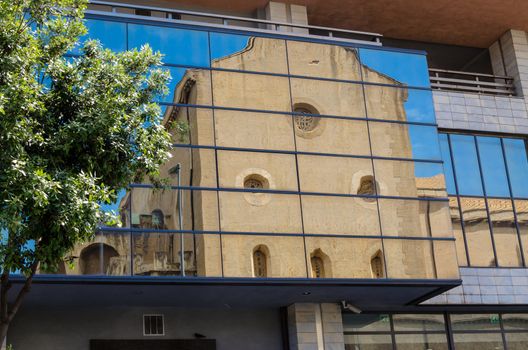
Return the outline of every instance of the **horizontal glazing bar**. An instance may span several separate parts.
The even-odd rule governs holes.
[[[288,111],[278,111],[258,109],[243,108],[219,106],[192,104],[179,103],[157,102],[163,106],[174,106],[178,107],[201,108],[205,108],[215,110],[223,110],[245,112],[249,112],[269,114],[306,115],[311,116],[315,116],[319,118],[323,118],[347,120],[369,121],[395,124],[408,125],[431,126],[436,127],[439,125],[435,123],[393,120],[374,118],[367,118],[321,114],[305,114]]]
[[[265,149],[243,148],[232,147],[199,145],[183,144],[173,144],[172,146],[176,148],[206,149],[213,149],[225,151],[233,151],[252,152],[263,153],[286,154],[292,154],[316,156],[337,157],[349,158],[370,159],[390,160],[401,161],[409,161],[429,163],[443,164],[443,160],[423,159],[403,158],[393,157],[371,156],[362,155],[344,154],[325,153],[313,152],[295,151],[281,150]]]
[[[431,91],[431,87],[418,86],[414,85],[390,84],[384,83],[355,80],[340,79],[301,75],[267,72],[263,71],[243,70],[213,67],[195,65],[185,64],[180,64],[168,62],[163,62],[164,67],[182,68],[191,69],[196,69],[212,71],[226,72],[250,74],[283,77],[287,77],[297,79],[302,79],[324,81],[344,83],[355,84],[361,84],[369,86],[374,86],[391,87],[401,89],[407,89]],[[79,54],[69,53],[64,56],[73,58],[82,56]]]
[[[413,200],[422,201],[434,201],[447,202],[450,200],[446,197],[411,197],[397,196],[375,195],[344,194],[340,193],[305,192],[301,191],[278,190],[257,188],[233,188],[225,187],[221,188],[213,187],[191,186],[163,186],[159,189],[164,188],[174,190],[180,189],[185,190],[212,191],[223,192],[235,192],[258,193],[271,193],[291,195],[321,196],[334,197],[349,197],[362,198],[377,199],[375,198],[394,199]],[[149,188],[153,189],[158,188],[151,184],[142,184],[135,183],[129,184],[129,188]]]
[[[285,237],[289,236],[298,237],[304,236],[311,237],[346,238],[365,239],[383,239],[421,241],[455,241],[455,238],[451,237],[433,237],[399,236],[369,235],[356,235],[334,234],[297,233],[284,233],[262,232],[232,231],[213,231],[191,230],[170,230],[154,229],[132,228],[121,228],[101,226],[97,230],[100,232],[113,232],[137,234],[148,233],[171,234],[178,233],[200,235],[212,235],[216,234],[229,235],[268,236]]]

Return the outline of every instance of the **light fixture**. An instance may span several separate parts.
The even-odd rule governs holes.
[[[346,309],[354,313],[359,314],[363,311],[362,310],[356,306],[349,304],[345,301],[341,301],[341,302],[343,309]]]

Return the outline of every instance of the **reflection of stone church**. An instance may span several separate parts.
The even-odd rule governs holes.
[[[147,188],[132,188],[122,200],[120,206],[124,226],[144,229],[146,233],[106,234],[97,237],[97,243],[80,247],[72,255],[79,258],[75,273],[127,274],[152,275],[181,275],[180,251],[183,243],[185,275],[240,277],[306,277],[306,267],[311,277],[356,278],[385,278],[385,263],[391,278],[448,278],[457,273],[456,263],[449,245],[420,240],[385,240],[362,238],[336,238],[327,234],[376,236],[380,234],[380,216],[384,234],[394,236],[451,236],[449,213],[446,203],[357,197],[216,191],[181,190],[181,202],[176,189],[154,190]],[[211,105],[262,110],[299,112],[298,116],[222,109],[170,107],[165,111],[164,124],[171,127],[178,122],[188,123],[189,132],[183,135],[172,129],[175,143],[188,143],[192,145],[281,150],[369,156],[372,149],[384,150],[386,156],[412,158],[410,135],[404,125],[339,118],[319,118],[316,114],[364,117],[366,108],[370,115],[405,121],[406,89],[372,85],[364,88],[358,84],[216,70],[188,69],[176,88],[174,102],[184,104]],[[419,197],[445,196],[443,176],[416,179],[414,162],[300,154],[253,152],[177,147],[160,172],[173,185],[230,188],[263,189],[325,193]],[[335,46],[296,42],[288,42],[289,70],[294,74],[360,81],[362,76],[377,83],[399,85],[393,79],[359,64],[357,50]],[[277,71],[286,64],[284,41],[252,37],[243,50],[213,61],[212,68],[253,71]],[[322,236],[272,236],[267,233],[300,233],[304,232]],[[170,230],[195,230],[199,234],[175,233]],[[215,234],[220,231],[252,234]],[[130,267],[130,249],[135,259]],[[170,231],[156,234],[156,229]],[[177,164],[181,164],[181,175],[177,170]]]

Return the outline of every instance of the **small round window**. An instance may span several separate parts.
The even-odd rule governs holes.
[[[248,175],[244,180],[244,188],[249,189],[265,189],[269,188],[269,184],[268,180],[264,177],[260,175],[256,174],[251,174],[253,175]]]
[[[293,111],[301,115],[294,116],[295,125],[297,129],[303,132],[309,132],[314,130],[317,126],[319,122],[320,117],[313,116],[313,114],[318,114],[317,111],[308,108],[304,106],[296,106]]]

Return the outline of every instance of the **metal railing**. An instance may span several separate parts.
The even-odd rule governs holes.
[[[436,69],[429,69],[430,74],[431,86],[434,89],[477,93],[499,95],[511,96],[515,95],[515,87],[513,83],[514,78],[509,76],[504,76],[448,70]]]
[[[366,43],[372,45],[381,46],[380,39],[383,35],[376,33],[325,27],[275,21],[254,18],[225,15],[158,7],[104,1],[92,0],[89,4],[87,13],[103,14],[110,12],[114,15],[122,16],[126,17],[133,16],[141,17],[156,21],[165,21],[182,23],[197,24],[216,27],[229,27],[260,32],[279,32],[287,35],[307,37],[317,37],[342,41]]]

